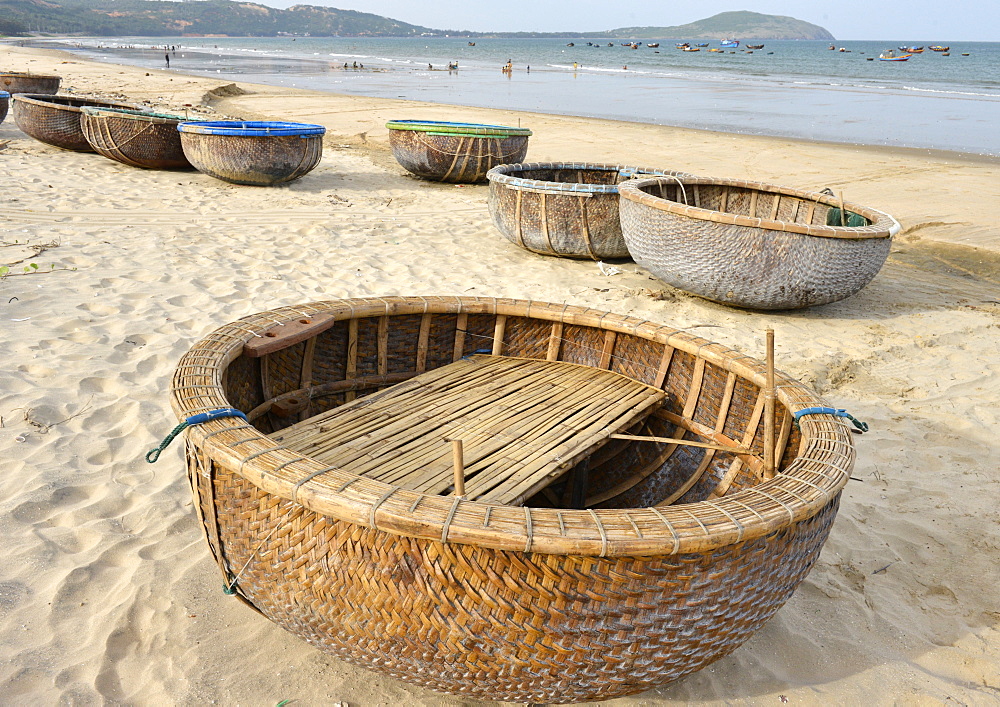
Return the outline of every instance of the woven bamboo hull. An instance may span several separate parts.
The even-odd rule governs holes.
[[[684,676],[733,651],[781,607],[814,564],[832,523],[854,458],[851,434],[837,417],[803,417],[800,431],[791,425],[791,411],[822,403],[807,388],[779,374],[775,451],[782,474],[762,482],[758,457],[763,453],[762,365],[741,354],[663,326],[571,306],[468,298],[392,298],[325,302],[254,315],[214,332],[181,360],[173,380],[173,405],[179,417],[231,405],[248,412],[251,424],[230,418],[188,428],[187,469],[211,552],[238,597],[283,627],[337,657],[430,689],[484,699],[554,703],[606,699],[649,689]],[[687,434],[750,448],[751,457],[661,443],[614,442],[593,457],[585,511],[554,506],[540,493],[521,508],[422,494],[322,464],[263,436],[428,369],[436,370],[485,347],[499,355],[558,361],[617,372],[666,391],[664,418],[648,418],[643,429],[653,435]],[[263,356],[249,356],[244,346],[267,338],[277,327],[319,323],[322,329]],[[551,499],[563,496],[563,487],[553,485]]]
[[[452,183],[480,183],[485,181],[487,172],[495,166],[510,162],[519,162],[524,159],[528,146],[528,136],[492,137],[486,136],[438,135],[420,131],[389,129],[389,143],[393,154],[398,163],[414,175],[430,180]]]
[[[184,154],[190,163],[201,172],[230,183],[258,186],[269,186],[289,182],[302,177],[316,167],[322,157],[322,136],[316,135],[299,136],[295,135],[237,136],[189,133],[180,133]]]
[[[82,152],[94,152],[83,133],[81,125],[81,106],[107,107],[133,109],[132,105],[122,103],[77,97],[20,94],[13,97],[13,113],[16,124],[20,130],[36,140],[60,148]]]
[[[656,180],[640,180],[621,188],[621,220],[624,237],[634,260],[669,285],[723,304],[762,310],[796,309],[838,301],[857,293],[877,275],[890,251],[892,237],[900,227],[888,214],[855,204],[846,204],[846,210],[865,216],[870,225],[860,227],[825,226],[827,213],[839,203],[833,196],[764,184],[734,180],[685,179],[685,193],[678,185],[664,182],[663,191]]]
[[[150,169],[183,169],[192,167],[182,150],[180,134],[177,129],[178,120],[159,119],[110,113],[90,114],[85,112],[81,118],[81,128],[88,143],[93,150],[105,157],[131,166]]]
[[[61,80],[59,76],[42,75],[14,72],[0,74],[0,89],[13,94],[17,93],[36,94],[57,94]]]
[[[615,165],[580,163],[526,163],[498,165],[487,176],[490,182],[489,206],[494,225],[508,240],[534,253],[570,258],[599,260],[629,258],[629,253],[621,232],[617,184],[624,180],[623,171],[632,174],[683,174],[646,168]]]

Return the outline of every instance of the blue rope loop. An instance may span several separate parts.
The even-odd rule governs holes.
[[[155,463],[164,449],[187,427],[217,419],[233,417],[237,417],[247,421],[246,415],[240,410],[233,408],[222,408],[190,416],[176,426],[164,439],[159,445],[146,453],[145,458],[148,463]]]
[[[820,414],[828,414],[843,418],[849,419],[858,430],[863,433],[869,431],[868,424],[857,419],[847,412],[846,410],[827,407],[809,407],[794,413],[794,418],[796,429],[799,429],[799,422],[800,418],[807,415]]]

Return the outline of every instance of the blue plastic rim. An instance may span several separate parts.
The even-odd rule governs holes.
[[[11,94],[8,92],[4,91],[0,91],[0,99],[9,99]]]
[[[177,126],[179,132],[213,135],[254,137],[275,136],[301,136],[324,135],[326,130],[322,125],[288,122],[252,121],[188,121],[181,123]]]
[[[510,137],[517,136],[529,136],[533,133],[526,128],[497,125],[439,121],[403,120],[392,120],[385,125],[388,129],[430,132],[445,134],[462,134],[469,135]]]

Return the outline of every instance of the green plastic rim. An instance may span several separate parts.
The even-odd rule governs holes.
[[[398,120],[387,122],[386,127],[391,130],[407,130],[424,132],[441,135],[452,135],[460,137],[503,137],[528,136],[532,135],[531,129],[497,125],[434,121]]]

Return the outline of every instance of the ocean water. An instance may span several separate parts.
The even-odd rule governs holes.
[[[1000,157],[1000,43],[949,42],[942,40],[836,41],[834,51],[826,41],[764,41],[764,48],[750,52],[743,46],[714,53],[718,40],[697,52],[680,52],[674,40],[659,40],[660,48],[621,46],[627,40],[511,39],[457,38],[81,38],[68,48],[95,59],[164,69],[164,45],[176,46],[170,69],[232,81],[246,81],[359,95],[584,116],[723,131],[849,143],[949,150]],[[904,62],[878,61],[878,55],[886,49],[922,45],[926,50]],[[929,50],[931,43],[950,46],[950,56]],[[458,71],[447,71],[450,62],[458,62]],[[399,115],[400,119],[420,119],[420,115]],[[510,60],[511,72],[500,70]]]

